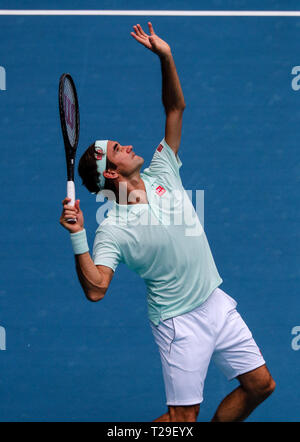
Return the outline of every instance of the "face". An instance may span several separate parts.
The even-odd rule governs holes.
[[[124,177],[128,177],[132,175],[132,174],[140,169],[144,162],[143,158],[135,154],[131,145],[125,145],[127,146],[120,145],[117,141],[113,141],[109,140],[107,147],[107,158],[118,167],[115,171],[116,172]]]

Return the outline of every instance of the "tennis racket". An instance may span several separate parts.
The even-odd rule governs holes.
[[[74,206],[75,202],[75,194],[74,173],[75,159],[79,136],[79,108],[76,88],[73,80],[70,74],[65,73],[61,75],[59,82],[59,109],[61,125],[65,149],[67,170],[67,196],[72,200],[67,204]],[[76,219],[68,219],[67,222],[76,223]]]

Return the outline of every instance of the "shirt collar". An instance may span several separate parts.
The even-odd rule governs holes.
[[[149,178],[144,176],[142,173],[141,176],[145,185],[148,202],[148,204],[119,204],[114,201],[112,201],[112,207],[110,211],[109,210],[109,215],[116,217],[120,217],[123,218],[128,217],[129,213],[131,215],[136,215],[142,211],[151,204],[152,200],[151,183],[149,182]]]

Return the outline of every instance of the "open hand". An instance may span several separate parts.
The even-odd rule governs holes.
[[[156,35],[152,26],[151,22],[148,22],[149,29],[150,35],[145,33],[140,25],[133,26],[135,32],[131,32],[131,35],[140,43],[155,53],[160,56],[166,56],[171,54],[171,50],[169,45],[163,40]]]

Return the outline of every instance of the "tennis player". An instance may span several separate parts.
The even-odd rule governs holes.
[[[84,184],[90,192],[96,193],[103,189],[113,195],[112,208],[97,230],[91,258],[84,228],[83,214],[78,199],[73,207],[67,206],[68,198],[64,199],[60,224],[70,232],[78,277],[87,298],[92,301],[98,301],[104,298],[119,262],[125,263],[146,281],[149,320],[160,354],[167,401],[168,411],[155,420],[169,422],[196,422],[203,396],[203,387],[210,361],[214,360],[228,379],[236,378],[240,385],[224,399],[216,410],[213,421],[243,421],[263,401],[274,391],[275,383],[266,366],[265,361],[247,326],[236,309],[237,302],[220,288],[222,281],[217,269],[204,231],[189,199],[186,195],[180,177],[181,162],[178,156],[185,102],[170,46],[157,35],[149,21],[150,34],[146,34],[138,23],[135,27],[131,37],[159,56],[162,73],[162,99],[166,115],[165,133],[155,152],[149,167],[141,172],[144,160],[135,153],[131,145],[123,145],[113,140],[98,140],[89,147],[80,159],[78,170]],[[71,216],[77,223],[71,224],[66,221]]]

